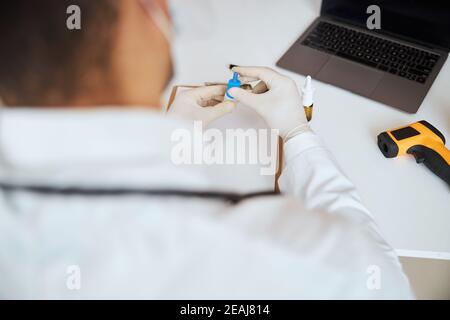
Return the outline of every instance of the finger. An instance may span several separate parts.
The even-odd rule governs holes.
[[[252,93],[257,94],[259,94],[264,93],[268,91],[268,88],[266,84],[262,81],[259,82],[259,83],[255,85],[256,86],[252,89]]]
[[[226,90],[226,86],[224,85],[219,85],[215,86],[207,86],[194,89],[190,89],[190,95],[199,103],[201,103],[201,101],[205,101],[213,99],[216,96],[222,96],[224,95]]]
[[[236,104],[232,101],[225,101],[214,106],[208,107],[204,109],[208,117],[208,121],[210,121],[218,119],[227,114],[232,112],[236,108]]]
[[[254,77],[242,76],[240,76],[239,79],[243,85],[244,84],[245,84],[253,82],[259,81],[259,79]]]
[[[200,104],[201,107],[209,107],[214,106],[224,101],[224,96],[217,96],[210,100],[204,101],[203,100]]]
[[[247,91],[240,88],[231,88],[228,92],[230,96],[231,96],[236,100],[242,103],[251,107],[256,107],[258,104],[258,95],[252,93]]]
[[[220,82],[206,82],[205,81],[204,86],[214,86],[221,85],[226,86],[227,84],[228,83]]]
[[[250,84],[241,84],[241,88],[247,91],[252,91],[253,89],[252,85]]]
[[[209,106],[211,105],[211,101],[216,101],[223,102],[224,98],[224,95],[216,95],[218,96],[214,96],[209,99],[201,99],[197,101],[196,102],[201,106]],[[218,102],[214,103],[217,104],[217,103]]]
[[[203,107],[208,106],[214,106],[218,104],[219,103],[224,102],[225,95],[221,95],[223,96],[215,96],[211,99],[207,100],[201,100],[198,104]]]
[[[224,94],[220,94],[222,95],[219,95],[212,97],[212,100],[217,100],[221,102],[224,100]]]
[[[232,71],[237,72],[242,76],[246,77],[250,77],[259,79],[265,82],[268,87],[269,87],[269,89],[273,82],[281,77],[281,75],[275,71],[269,68],[265,67],[233,67]]]

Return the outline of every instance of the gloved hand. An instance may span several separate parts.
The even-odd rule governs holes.
[[[261,80],[268,88],[268,92],[257,94],[246,91],[240,88],[231,88],[228,92],[232,97],[253,109],[266,121],[270,128],[279,130],[279,134],[285,141],[294,136],[309,129],[300,94],[296,84],[293,80],[269,68],[263,67],[233,67],[232,71],[239,73],[244,81]]]
[[[169,115],[176,115],[195,121],[202,121],[205,127],[211,122],[231,112],[236,108],[236,104],[232,101],[226,101],[222,102],[226,89],[226,86],[220,85],[215,86],[208,86],[186,90],[177,95],[168,112]],[[215,100],[218,104],[213,105]]]

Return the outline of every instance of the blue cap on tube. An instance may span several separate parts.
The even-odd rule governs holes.
[[[234,72],[233,77],[230,81],[229,79],[228,85],[226,91],[226,97],[230,99],[234,99],[233,98],[230,94],[229,96],[228,90],[235,87],[240,87],[241,85],[241,81],[238,79],[239,75],[237,72]]]

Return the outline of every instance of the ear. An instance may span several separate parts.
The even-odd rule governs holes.
[[[163,10],[168,17],[170,17],[170,12],[168,2],[167,0],[154,0],[157,5]]]
[[[170,12],[168,2],[167,0],[135,0],[140,3],[139,4],[145,8],[146,7],[150,7],[156,6],[162,10],[167,17],[170,17]]]

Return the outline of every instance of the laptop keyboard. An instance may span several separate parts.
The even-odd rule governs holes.
[[[309,47],[334,55],[387,72],[414,81],[421,83],[425,83],[433,68],[439,59],[438,55],[371,35],[338,25],[333,24],[326,22],[320,22],[313,31],[310,32],[302,44]]]

